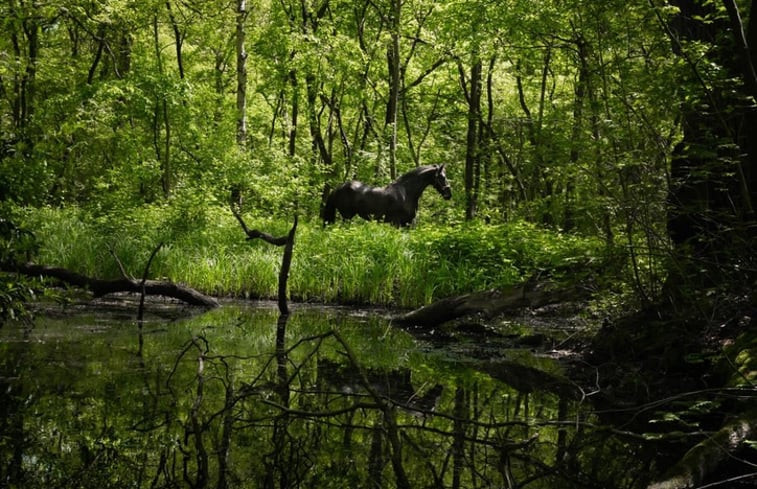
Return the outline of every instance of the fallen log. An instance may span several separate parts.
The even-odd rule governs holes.
[[[589,296],[589,291],[576,287],[561,287],[550,281],[538,282],[530,280],[520,284],[504,289],[491,290],[466,294],[443,299],[395,318],[395,322],[406,325],[429,328],[466,316],[477,314],[489,318],[512,311],[516,311],[526,307],[535,308],[557,303],[581,299]]]
[[[538,391],[554,394],[565,399],[581,400],[584,396],[579,386],[567,379],[549,372],[513,361],[507,360],[490,360],[477,363],[475,369],[507,384],[520,392],[527,393]]]
[[[694,446],[672,467],[665,474],[660,480],[648,486],[648,489],[688,489],[701,486],[709,476],[715,472],[720,464],[732,457],[734,453],[757,434],[757,410],[753,409],[727,423],[711,437]]]
[[[90,277],[64,268],[41,265],[30,263],[23,264],[3,264],[1,270],[6,272],[19,273],[27,276],[57,279],[71,285],[87,289],[96,297],[118,292],[143,293],[149,295],[159,295],[174,298],[190,304],[211,308],[217,307],[219,303],[216,299],[205,295],[191,288],[168,281],[156,280],[138,280],[126,277],[109,280]]]

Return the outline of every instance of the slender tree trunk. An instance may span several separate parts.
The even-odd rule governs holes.
[[[385,126],[388,132],[389,162],[391,179],[394,180],[396,176],[397,126],[398,121],[399,99],[401,78],[400,71],[400,60],[401,8],[402,0],[392,0],[390,17],[391,21],[391,43],[387,51],[387,59],[390,79],[389,94],[386,113]]]
[[[105,24],[103,23],[99,25],[97,33],[95,37],[98,43],[98,46],[96,51],[95,56],[88,72],[87,83],[91,85],[93,83],[96,72],[101,59],[105,44],[105,37],[106,31]]]
[[[476,176],[480,171],[480,155],[479,151],[481,108],[482,74],[482,64],[480,58],[474,53],[470,74],[469,90],[467,94],[468,102],[468,122],[466,140],[466,158],[464,175],[466,200],[466,220],[471,220],[476,216],[477,201]],[[465,80],[464,72],[460,71],[463,84]]]
[[[118,53],[114,68],[116,77],[121,80],[130,72],[133,41],[133,35],[131,30],[132,26],[126,25],[119,26]]]
[[[554,222],[549,201],[554,191],[554,183],[551,176],[547,175],[544,171],[545,166],[541,135],[546,104],[547,84],[551,61],[552,46],[548,45],[544,54],[544,58],[541,77],[538,111],[535,119],[527,103],[522,79],[519,73],[516,77],[516,83],[521,107],[524,112],[527,138],[532,148],[535,164],[531,176],[531,187],[528,191],[530,199],[540,195],[547,203],[547,210],[539,216],[534,216],[547,224],[551,224]],[[520,61],[515,69],[520,70]]]
[[[236,64],[237,86],[236,99],[237,121],[236,141],[240,147],[245,148],[247,144],[247,99],[246,95],[247,83],[247,53],[245,49],[245,40],[246,34],[245,23],[247,15],[247,4],[246,0],[237,0],[236,19]]]
[[[233,410],[235,393],[233,385],[233,378],[231,374],[228,374],[225,396],[224,411],[222,417],[222,426],[220,444],[217,454],[218,474],[217,489],[228,489],[229,485],[229,480],[231,452],[231,440],[233,433],[234,414]]]
[[[324,139],[319,116],[318,97],[319,86],[315,76],[309,74],[306,78],[306,86],[308,106],[308,116],[314,157],[319,157],[324,165],[330,168],[332,164],[332,156],[326,143],[326,139]]]
[[[453,460],[453,468],[452,489],[459,489],[462,487],[462,475],[465,464],[464,455],[466,428],[466,421],[468,418],[468,414],[466,398],[466,391],[463,387],[459,386],[455,390],[454,407],[454,413],[455,419],[453,429],[452,456]]]
[[[26,126],[31,119],[34,112],[36,89],[36,80],[37,64],[39,53],[39,25],[36,19],[33,18],[23,23],[28,43],[28,60],[24,77],[23,117]]]
[[[482,167],[482,175],[483,185],[479,185],[479,194],[483,195],[483,199],[479,196],[478,201],[482,200],[488,209],[492,200],[496,201],[496,199],[491,199],[492,194],[496,195],[498,193],[494,190],[496,182],[492,175],[497,159],[496,153],[492,151],[494,144],[495,135],[493,133],[494,111],[494,70],[497,60],[496,55],[492,55],[488,63],[487,68],[486,83],[484,92],[486,101],[486,116],[485,123],[482,115],[481,123],[480,150],[483,156]]]
[[[421,166],[422,158],[422,148],[431,130],[433,122],[436,117],[441,98],[441,90],[437,90],[429,113],[426,119],[426,123],[422,133],[419,138],[417,144],[413,141],[412,125],[410,120],[406,97],[402,97],[402,108],[403,120],[406,131],[408,148],[413,158],[414,163],[416,167]]]
[[[547,206],[546,210],[542,217],[542,221],[546,224],[551,225],[555,224],[556,220],[554,214],[554,204],[552,200],[555,193],[555,183],[551,174],[544,171],[546,166],[542,142],[543,141],[542,134],[544,123],[544,113],[546,106],[546,98],[548,82],[548,78],[552,56],[552,52],[551,45],[548,44],[544,56],[540,88],[540,95],[538,111],[538,115],[536,123],[536,139],[537,143],[534,149],[536,153],[536,158],[540,179],[544,182],[543,193],[543,198],[546,200]]]
[[[163,193],[166,197],[170,195],[172,185],[171,178],[171,129],[168,110],[168,104],[165,97],[157,96],[154,112],[153,129],[153,140],[157,158],[161,165],[161,185]],[[164,75],[160,45],[157,15],[153,17],[153,29],[156,59],[160,76]],[[163,124],[163,137],[162,150],[161,152],[160,133],[160,122],[162,118]]]
[[[587,89],[589,81],[589,72],[586,53],[586,43],[582,36],[578,35],[575,40],[578,57],[579,72],[574,89],[573,122],[571,133],[571,147],[569,157],[569,164],[573,167],[578,165],[581,155],[581,136],[583,129],[583,115]],[[572,196],[574,184],[570,175],[569,180],[566,184],[566,198],[563,222],[563,228],[566,232],[572,230],[574,226],[573,205]]]
[[[516,64],[516,76],[515,78],[518,95],[519,103],[524,114],[525,136],[528,141],[536,153],[535,158],[538,166],[539,162],[538,143],[536,135],[535,125],[531,111],[526,100],[523,82],[520,72],[521,67],[520,60]],[[533,199],[537,192],[538,179],[532,175],[536,172],[531,171],[527,178],[531,181],[529,186],[528,181],[523,185],[527,192],[527,200]]]
[[[215,126],[219,125],[223,116],[222,105],[226,96],[225,89],[225,73],[231,53],[231,50],[219,49],[214,49],[214,59],[213,82],[216,102],[212,119]]]
[[[385,462],[384,461],[382,446],[382,431],[380,425],[375,425],[371,431],[371,440],[370,453],[368,463],[368,471],[366,483],[366,487],[373,489],[379,489],[384,487],[382,473]]]
[[[32,11],[24,18],[17,18],[14,26],[21,26],[19,31],[15,27],[11,33],[11,41],[13,48],[16,69],[14,69],[12,110],[14,125],[24,136],[34,111],[35,95],[35,82],[39,52],[39,25]],[[22,7],[14,6],[14,12]]]
[[[753,137],[755,133],[754,128],[757,127],[757,114],[751,112],[745,118],[744,128],[748,130],[741,134],[744,139],[742,146],[746,153],[743,164],[745,174],[744,180],[746,184],[746,193],[750,199],[749,219],[753,221],[757,220],[756,212],[754,208],[757,201],[757,138]],[[744,35],[747,44],[747,48],[743,50],[744,55],[748,57],[752,66],[752,71],[757,70],[757,34],[757,1],[751,0],[749,11],[749,21],[746,27]],[[757,99],[757,87],[750,82],[751,89],[749,93],[753,98]]]
[[[296,70],[290,70],[288,79],[292,90],[291,101],[291,114],[289,123],[288,140],[288,153],[291,158],[296,155],[296,149],[297,127],[299,115],[299,87]],[[295,55],[292,52],[292,57]]]
[[[177,66],[179,71],[179,75],[182,80],[185,78],[182,50],[184,37],[177,22],[173,12],[170,0],[167,0],[165,4],[174,35],[176,56],[177,58]]]
[[[745,86],[751,95],[757,95],[757,73],[755,69],[755,52],[747,37],[742,20],[741,15],[735,0],[723,0],[731,25],[731,31],[735,37],[735,43],[737,47],[739,55],[739,61]],[[755,12],[755,2],[752,0],[750,10],[752,19]],[[750,21],[751,25],[757,24],[755,21]],[[754,36],[750,41],[755,41]]]
[[[21,116],[21,102],[22,98],[21,89],[21,81],[22,77],[18,69],[14,69],[13,72],[12,104],[12,118],[15,128],[23,128],[23,122]],[[11,42],[13,46],[15,66],[20,66],[23,58],[20,45],[17,31],[14,29],[11,33]]]

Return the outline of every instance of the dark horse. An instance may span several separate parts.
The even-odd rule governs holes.
[[[403,175],[395,181],[384,187],[372,187],[357,181],[346,182],[337,187],[328,197],[323,212],[324,223],[334,223],[337,209],[344,219],[352,219],[356,214],[367,220],[373,219],[388,222],[398,227],[409,225],[415,217],[418,207],[419,198],[427,186],[431,185],[447,200],[451,198],[451,191],[443,165],[420,166]]]

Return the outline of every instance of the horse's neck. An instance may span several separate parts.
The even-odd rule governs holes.
[[[402,179],[390,185],[404,188],[406,195],[415,205],[424,191],[428,186],[432,184],[433,178],[433,169],[429,169],[402,180]]]

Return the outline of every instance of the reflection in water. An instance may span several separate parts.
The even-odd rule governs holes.
[[[558,396],[562,390],[523,384],[533,366],[514,367],[511,362],[468,362],[417,342],[379,318],[354,318],[335,310],[303,309],[277,319],[275,311],[227,306],[198,318],[171,323],[146,320],[144,325],[92,316],[40,320],[27,339],[10,325],[0,331],[0,429],[0,487],[275,488],[295,487],[500,488],[607,488],[644,486],[647,455],[638,446],[606,430],[592,427],[586,404],[576,395]],[[553,370],[548,377],[534,376],[535,382],[559,377]]]

